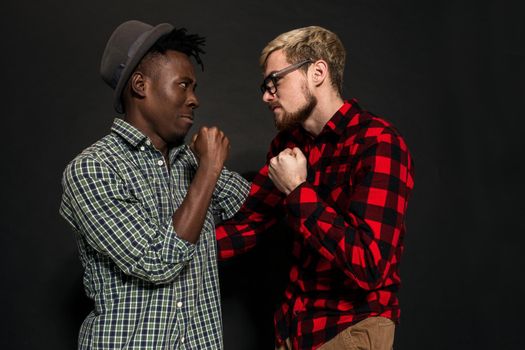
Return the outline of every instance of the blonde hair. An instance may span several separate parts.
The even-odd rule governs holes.
[[[275,51],[279,50],[283,51],[289,63],[293,64],[305,60],[310,59],[314,61],[322,59],[327,62],[332,85],[336,88],[340,95],[342,95],[343,76],[346,54],[344,47],[342,43],[336,34],[324,28],[317,26],[310,26],[297,29],[281,34],[267,44],[261,53],[260,60],[260,66],[264,69],[269,55]]]

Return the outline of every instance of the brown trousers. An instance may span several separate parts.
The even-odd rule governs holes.
[[[395,328],[395,324],[389,319],[382,317],[370,317],[359,322],[352,326],[348,327],[326,343],[320,346],[317,350],[393,350],[393,345]],[[284,345],[275,350],[291,350],[292,348],[288,338]]]

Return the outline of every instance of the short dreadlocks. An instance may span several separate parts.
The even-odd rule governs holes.
[[[187,30],[185,28],[175,29],[170,32],[160,37],[157,41],[150,49],[146,55],[158,53],[163,54],[168,50],[178,51],[186,54],[188,57],[193,56],[198,64],[204,69],[203,63],[200,57],[201,52],[203,55],[205,52],[202,48],[205,44],[205,38],[195,34],[186,34]]]
[[[152,46],[136,67],[135,71],[141,71],[155,78],[157,73],[155,66],[148,64],[154,59],[163,57],[167,50],[171,50],[181,52],[187,55],[188,57],[193,56],[204,71],[204,66],[199,54],[204,54],[205,52],[202,48],[205,44],[205,38],[195,34],[186,34],[187,30],[185,28],[175,29],[170,32],[160,37]]]

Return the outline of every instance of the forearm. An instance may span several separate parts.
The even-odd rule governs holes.
[[[232,218],[239,210],[245,201],[250,190],[251,183],[238,173],[231,171],[224,167],[221,172],[216,185],[210,206],[213,212],[214,218],[219,219],[222,221]]]
[[[201,164],[198,168],[194,178],[181,205],[175,212],[173,216],[173,226],[178,237],[191,243],[196,243],[198,239],[205,220],[212,196],[220,171],[215,170],[205,164]]]
[[[249,195],[237,214],[232,219],[222,222],[216,229],[216,236],[218,244],[218,256],[220,260],[228,259],[248,251],[256,245],[259,234],[268,231],[277,221],[282,208],[282,195],[271,185],[271,181],[268,177],[268,169],[266,165],[259,172],[253,180]]]
[[[176,237],[171,221],[160,222],[149,215],[148,211],[139,200],[128,191],[128,187],[112,172],[102,164],[90,158],[84,158],[73,163],[66,169],[63,182],[64,190],[60,213],[82,236],[90,247],[105,256],[109,256],[124,273],[154,283],[168,283],[174,279],[192,257],[195,249],[194,245]],[[95,174],[101,174],[101,176],[95,176],[85,170],[90,169]]]
[[[233,219],[224,222],[217,226],[216,231],[216,235],[218,247],[218,256],[219,260],[226,260],[247,252],[256,246],[260,234],[267,232],[275,225],[276,221],[274,216],[265,217],[258,213],[249,213],[242,208],[238,215],[234,216]]]
[[[288,223],[293,230],[303,236],[306,243],[312,246],[321,256],[335,267],[340,270],[363,289],[374,289],[383,283],[384,277],[388,272],[392,250],[384,251],[378,248],[381,232],[375,232],[367,225],[366,221],[349,212],[342,214],[340,210],[329,205],[320,198],[316,192],[314,187],[306,183],[299,187],[286,198],[285,203],[288,214]]]

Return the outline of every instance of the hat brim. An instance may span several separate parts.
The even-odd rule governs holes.
[[[114,92],[114,107],[117,112],[122,114],[124,111],[121,98],[122,92],[128,81],[132,73],[140,61],[160,37],[172,31],[174,28],[171,24],[163,23],[154,27],[143,37],[143,41],[136,49],[132,57],[129,57],[127,62],[121,73],[119,80]]]

